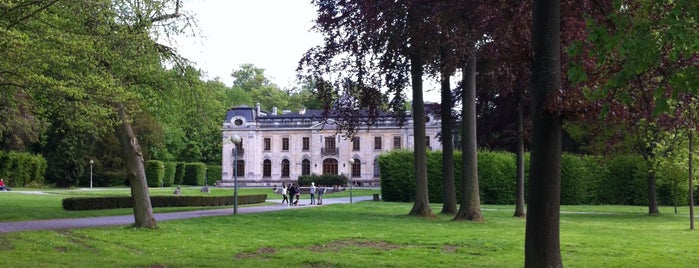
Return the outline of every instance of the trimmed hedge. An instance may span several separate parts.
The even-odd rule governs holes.
[[[177,185],[182,185],[184,182],[185,166],[185,162],[177,162],[176,166],[174,184]]]
[[[208,182],[209,185],[213,185],[216,181],[222,180],[222,167],[219,165],[211,165],[207,166],[206,174]]]
[[[146,162],[145,169],[145,173],[148,187],[159,187],[164,186],[163,182],[165,171],[164,162],[157,160],[150,160]]]
[[[166,188],[175,184],[175,178],[176,174],[177,162],[165,162],[164,165],[164,171],[163,184]]]
[[[611,158],[583,155],[568,154],[564,153],[561,160],[561,205],[596,204],[647,205],[647,169],[642,157],[630,155],[621,155]],[[514,204],[515,200],[516,175],[515,154],[507,152],[498,152],[480,151],[478,155],[479,188],[481,202],[488,204]],[[414,201],[415,182],[413,160],[413,151],[393,151],[382,155],[378,159],[381,172],[381,193],[384,201],[410,202]],[[659,205],[688,205],[686,184],[687,172],[681,168],[672,168],[665,166],[658,171],[656,184]],[[441,151],[427,152],[427,164],[429,200],[436,203],[442,202],[442,174]],[[454,155],[455,188],[458,198],[461,188],[461,152],[455,150]],[[529,175],[529,155],[525,154],[525,191]]]
[[[183,179],[182,184],[187,185],[199,186],[203,186],[205,182],[206,170],[206,164],[198,162],[196,163],[188,163],[184,164],[184,175]]]
[[[298,176],[298,184],[301,186],[310,186],[311,182],[315,182],[315,185],[320,186],[320,185],[327,186],[333,186],[337,185],[340,186],[344,186],[348,185],[348,177],[343,175],[329,174],[317,175],[319,174],[313,174],[309,175]]]
[[[129,196],[121,196],[119,197],[76,197],[66,198],[62,200],[62,209],[75,211],[78,210],[96,210],[105,209],[128,208],[133,208],[133,198]],[[152,207],[177,207],[200,206],[228,206],[234,204],[234,196],[150,196]],[[238,195],[238,205],[263,203],[266,202],[267,194],[259,195]]]
[[[0,178],[4,179],[6,184],[11,187],[14,186],[26,186],[24,185],[38,186],[42,185],[44,181],[44,177],[47,167],[47,162],[43,156],[28,153],[11,151],[9,152],[0,151]]]

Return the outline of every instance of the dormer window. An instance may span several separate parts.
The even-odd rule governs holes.
[[[231,118],[230,122],[236,127],[242,127],[246,122],[245,118],[240,116],[236,116],[232,118]]]
[[[234,125],[237,126],[241,126],[243,124],[243,120],[239,119],[237,119],[234,121]]]

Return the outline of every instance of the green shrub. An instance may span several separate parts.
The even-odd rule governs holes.
[[[185,163],[183,182],[182,184],[186,185],[203,186],[205,182],[206,168],[206,164],[198,162],[196,163]]]
[[[515,155],[508,152],[495,152],[483,151],[478,153],[478,167],[479,185],[481,196],[481,202],[489,204],[515,204],[516,176],[516,170]]]
[[[145,173],[148,187],[159,187],[163,186],[163,181],[165,170],[163,162],[158,160],[150,160],[146,162],[145,169]]]
[[[207,165],[206,176],[209,185],[213,185],[216,181],[222,180],[222,167],[219,165],[209,165],[208,167]]]
[[[165,162],[164,165],[164,171],[163,184],[166,188],[175,184],[175,179],[177,164],[177,162]]]
[[[174,183],[176,185],[180,185],[184,184],[185,164],[184,162],[177,162],[176,167]]]
[[[0,152],[0,178],[3,178],[8,186],[42,185],[44,181],[44,175],[47,167],[47,163],[43,156],[27,153],[10,151],[12,152]]]
[[[315,185],[333,186],[337,185],[344,186],[348,185],[349,180],[347,176],[342,175],[330,174],[316,175],[318,174],[312,174],[310,175],[298,176],[298,185],[303,186],[310,186],[311,182],[315,182]]]
[[[600,178],[600,182],[597,186],[595,190],[597,194],[597,203],[602,204],[637,205],[647,205],[647,170],[645,162],[640,156],[634,155],[621,155],[611,158],[605,159],[607,172]]]
[[[62,207],[66,210],[94,210],[105,209],[128,208],[133,208],[133,203],[132,198],[127,196],[121,196],[119,197],[76,197],[66,198],[62,200]],[[233,205],[234,201],[234,196],[151,196],[151,203],[152,207],[175,207],[198,206],[226,206]],[[238,205],[251,204],[266,203],[267,194],[260,194],[258,195],[238,195]]]

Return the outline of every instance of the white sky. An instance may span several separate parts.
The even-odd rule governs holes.
[[[182,7],[197,18],[201,36],[178,38],[176,43],[179,54],[195,62],[196,67],[202,70],[206,79],[212,80],[216,78],[230,87],[233,80],[230,74],[242,64],[249,63],[265,70],[265,76],[281,88],[286,89],[296,85],[296,70],[299,61],[305,52],[314,46],[322,44],[322,38],[320,34],[311,31],[316,14],[310,0],[186,0]],[[425,101],[439,102],[439,92],[425,92]],[[425,89],[431,88],[430,83],[425,83]]]

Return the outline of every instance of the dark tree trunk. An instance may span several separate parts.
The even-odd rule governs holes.
[[[464,67],[462,89],[463,87],[462,100],[462,130],[463,140],[461,201],[460,207],[454,220],[466,220],[480,222],[484,220],[480,208],[480,200],[477,163],[476,116],[476,51],[472,49],[471,54]]]
[[[516,207],[513,217],[525,217],[526,215],[524,205],[525,207],[524,196],[524,154],[523,119],[523,109],[522,90],[520,89],[520,94],[518,94],[518,101],[516,129],[517,140],[516,151]]]
[[[533,4],[532,33],[532,46],[533,52],[531,88],[532,130],[529,189],[525,242],[525,267],[533,268],[546,267],[562,267],[560,248],[560,194],[561,152],[561,134],[562,124],[560,118],[547,109],[547,102],[551,100],[550,95],[561,88],[560,39],[560,0],[535,0]]]
[[[119,104],[118,109],[118,115],[121,122],[119,126],[117,126],[116,133],[123,151],[123,157],[127,170],[127,177],[130,184],[133,203],[133,208],[135,221],[134,226],[138,228],[157,228],[156,220],[153,215],[145,173],[142,152],[136,136],[131,127],[129,119],[124,108],[123,104]]]
[[[692,162],[693,154],[693,133],[694,129],[693,128],[689,130],[689,146],[688,173],[689,177],[688,181],[689,187],[689,201],[688,199],[689,204],[690,226],[690,230],[695,230],[694,209],[694,200],[693,169],[693,160]],[[692,120],[691,109],[690,110],[690,121]]]
[[[422,83],[423,69],[423,61],[421,57],[413,55],[411,59],[411,72],[413,103],[412,108],[414,128],[414,163],[416,184],[415,195],[415,203],[409,214],[412,216],[433,217],[429,202],[427,173],[426,154],[425,112],[424,107]]]
[[[443,205],[441,213],[451,215],[456,214],[456,195],[454,173],[454,167],[452,125],[453,120],[451,112],[452,106],[452,101],[450,81],[450,74],[446,70],[442,70],[441,77],[441,123],[442,153],[443,157],[442,159],[443,173],[442,177],[443,197]]]
[[[659,215],[659,211],[657,202],[656,177],[656,173],[653,169],[648,172],[647,178],[648,198],[649,205],[648,203],[649,215]]]

